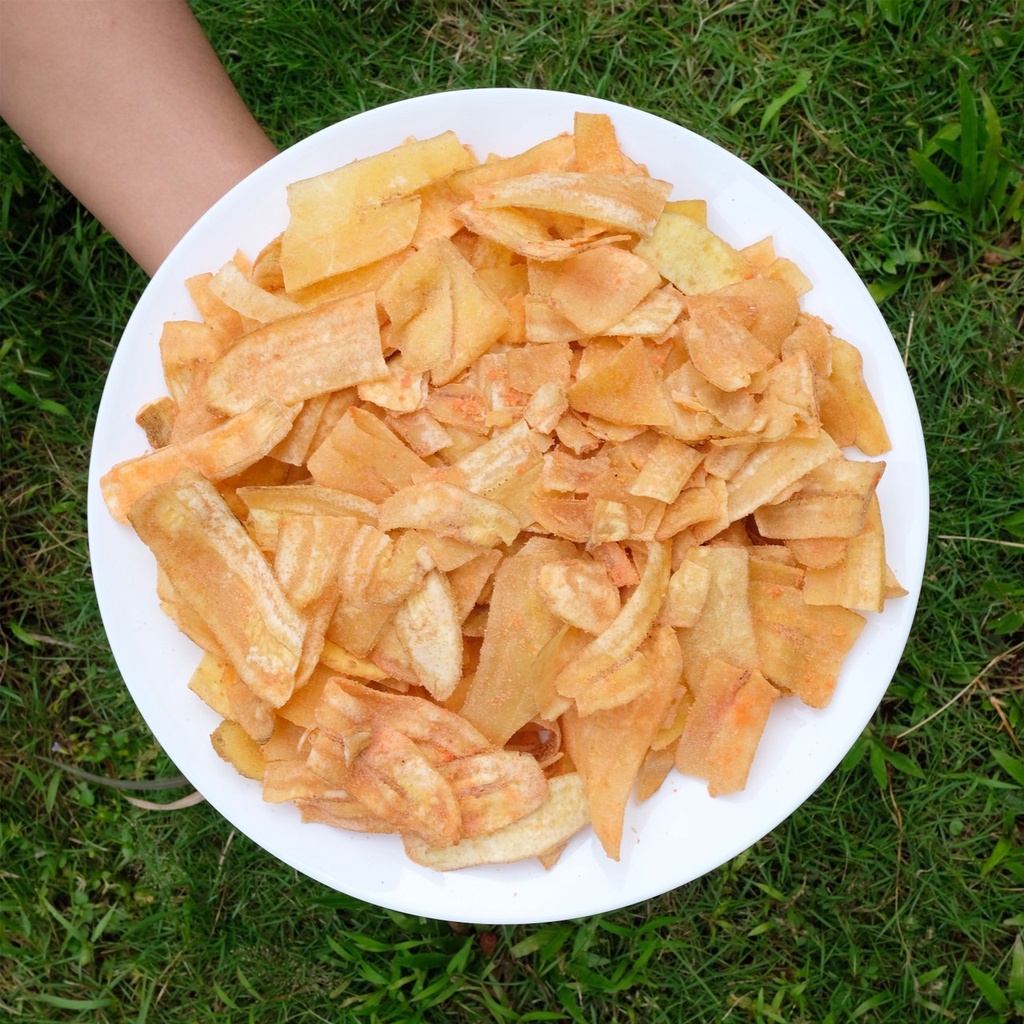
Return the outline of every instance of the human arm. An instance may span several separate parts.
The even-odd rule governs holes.
[[[150,275],[189,228],[222,194],[277,152],[243,102],[185,0],[0,0],[0,114],[27,145],[105,226]]]

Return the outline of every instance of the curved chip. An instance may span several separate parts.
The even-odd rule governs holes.
[[[555,777],[549,781],[549,797],[537,810],[523,819],[489,834],[466,839],[450,847],[434,848],[415,836],[403,836],[406,851],[411,860],[426,867],[441,871],[491,864],[509,863],[534,857],[542,857],[561,846],[589,823],[586,793],[579,775],[574,773]]]

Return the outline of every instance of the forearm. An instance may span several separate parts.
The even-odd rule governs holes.
[[[275,150],[242,101],[184,0],[0,0],[0,115],[54,173],[151,274],[196,219],[237,182],[274,155]]]

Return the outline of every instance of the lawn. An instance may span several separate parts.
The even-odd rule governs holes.
[[[1024,162],[1024,12],[1019,0],[933,3],[904,0],[680,2],[565,0],[358,3],[305,0],[193,0],[196,13],[254,114],[282,148],[339,119],[400,98],[457,87],[524,86],[596,94],[679,122],[737,154],[779,185],[822,225],[871,287],[903,356],[921,411],[933,487],[931,535],[920,607],[905,655],[880,707],[853,751],[808,803],[742,855],[693,883],[618,913],[540,926],[462,926],[385,911],[323,887],[266,855],[205,804],[161,812],[134,807],[121,792],[56,767],[56,759],[109,779],[161,780],[178,774],[136,711],[109,653],[90,581],[85,499],[90,437],[105,373],[146,277],[0,124],[0,960],[0,1013],[16,1021],[371,1021],[784,1022],[792,1024],[1024,1021],[1024,269],[1018,189]],[[988,167],[1007,167],[1007,190],[985,177]],[[132,794],[167,801],[186,790]]]

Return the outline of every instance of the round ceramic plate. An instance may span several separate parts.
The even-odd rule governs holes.
[[[197,789],[238,829],[286,863],[329,886],[384,907],[440,919],[495,924],[561,920],[624,907],[673,889],[715,868],[760,839],[813,793],[859,736],[890,682],[908,638],[922,579],[928,520],[928,480],[922,432],[914,398],[894,340],[863,284],[842,254],[807,214],[754,169],[704,138],[648,113],[583,96],[531,90],[473,90],[414,98],[352,117],[299,143],[242,181],[195,225],[154,276],[126,327],[105,387],[95,431],[89,489],[89,535],[95,586],[111,648],[135,702],[164,749]],[[705,198],[709,205],[709,226],[739,248],[771,234],[778,253],[794,260],[814,282],[803,308],[824,318],[864,354],[866,377],[894,441],[879,490],[890,565],[910,594],[871,618],[845,664],[835,698],[826,711],[813,710],[790,698],[775,704],[744,793],[712,799],[700,781],[671,775],[656,796],[628,811],[620,862],[609,861],[589,829],[576,837],[550,872],[536,861],[437,874],[408,862],[398,837],[352,834],[300,821],[294,806],[263,803],[259,786],[239,776],[213,752],[208,738],[218,719],[186,686],[200,655],[158,608],[154,559],[131,530],[110,519],[99,492],[98,479],[114,463],[143,453],[147,442],[133,419],[142,402],[165,393],[157,346],[164,320],[199,319],[183,283],[190,275],[219,268],[240,248],[252,257],[287,224],[286,184],[385,150],[414,135],[424,139],[451,128],[483,158],[488,154],[512,155],[556,133],[571,131],[575,110],[609,113],[626,153],[675,186],[674,198]]]

